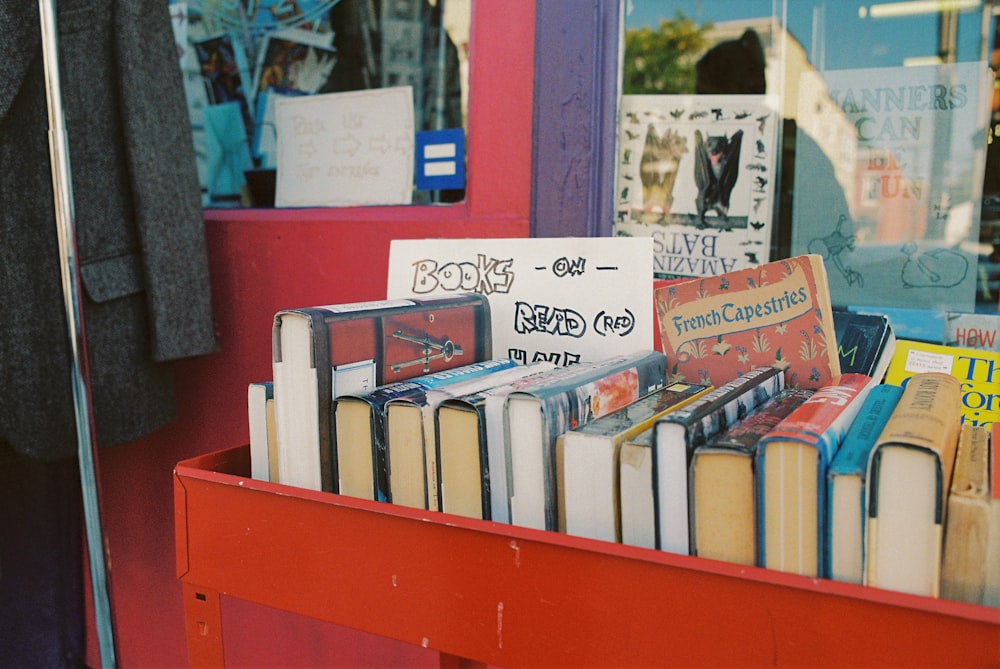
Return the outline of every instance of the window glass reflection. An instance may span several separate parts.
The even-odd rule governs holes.
[[[205,206],[261,205],[272,187],[278,139],[274,122],[274,102],[276,98],[405,86],[412,87],[415,131],[464,128],[467,112],[467,65],[470,0],[191,0],[171,2],[175,36],[185,78]],[[464,198],[464,188],[444,191],[414,191],[413,202],[454,201]]]
[[[740,183],[761,178],[760,160],[755,175],[747,155],[734,182],[728,216],[689,222],[683,199],[705,200],[707,181],[694,179],[690,191],[679,187],[685,170],[697,170],[694,129],[669,168],[658,145],[668,131],[684,133],[676,121],[689,121],[701,105],[715,115],[702,131],[730,140],[739,130],[746,154],[746,129],[738,126],[735,114],[761,92],[773,97],[780,117],[780,157],[771,176],[781,184],[769,222],[771,258],[816,251],[825,257],[835,304],[853,306],[997,312],[1000,271],[1000,185],[993,131],[998,119],[989,65],[993,59],[997,19],[990,3],[968,0],[945,3],[910,0],[892,2],[745,0],[625,0],[621,135],[619,144],[617,233],[653,235],[664,258],[656,269],[660,276],[704,275],[727,269],[726,260],[677,272],[681,264],[666,257],[675,252],[689,256],[693,240],[711,252],[723,248],[729,227],[741,227]],[[638,202],[631,180],[658,170],[660,182],[669,169],[678,169],[671,204]],[[752,239],[754,192],[747,182],[745,239]],[[768,254],[752,249],[731,261],[740,267]]]

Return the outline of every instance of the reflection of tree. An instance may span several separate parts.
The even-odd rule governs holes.
[[[678,11],[674,19],[662,19],[657,30],[647,27],[627,30],[625,36],[625,51],[623,69],[623,94],[695,93],[695,62],[707,45],[705,34],[711,28],[711,24],[698,25]]]

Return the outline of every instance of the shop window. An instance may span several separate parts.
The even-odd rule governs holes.
[[[317,152],[342,150],[354,157],[369,147],[388,161],[381,165],[356,161],[321,163],[314,171],[333,171],[378,180],[377,171],[402,160],[414,161],[419,132],[449,130],[449,137],[459,137],[449,163],[459,178],[423,181],[415,178],[402,203],[454,202],[464,198],[464,135],[467,113],[467,62],[471,0],[192,0],[171,2],[175,35],[184,75],[205,206],[271,206],[279,156],[281,117],[275,110],[276,101],[307,96],[408,87],[412,98],[412,112],[406,111],[406,138],[390,127],[391,137],[355,134],[340,143],[328,132],[308,150]],[[378,106],[377,99],[361,95],[356,104]],[[444,163],[439,161],[430,172],[442,172]],[[360,192],[366,188],[348,182],[348,188]],[[384,123],[394,124],[395,116],[389,115]]]
[[[663,258],[655,269],[659,276],[692,276],[808,252],[825,256],[835,305],[996,313],[1000,283],[1000,159],[994,139],[1000,123],[1000,97],[994,93],[992,71],[998,64],[997,15],[992,3],[975,0],[624,0],[622,6],[623,47],[616,182],[615,234],[654,236]],[[685,265],[668,257],[672,251],[689,256],[693,243],[717,252],[727,235],[734,239],[729,259]],[[773,135],[759,132],[765,121],[779,124]]]

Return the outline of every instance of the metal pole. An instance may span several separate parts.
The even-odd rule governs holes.
[[[39,7],[49,126],[49,147],[54,195],[55,216],[60,254],[63,291],[72,361],[71,376],[78,440],[78,452],[85,526],[95,618],[102,667],[116,667],[114,636],[106,569],[105,548],[102,532],[98,484],[95,465],[96,449],[93,441],[90,391],[86,374],[86,355],[79,287],[79,270],[76,257],[75,220],[69,156],[59,77],[55,0],[39,0]]]

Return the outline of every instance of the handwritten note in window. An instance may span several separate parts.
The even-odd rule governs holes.
[[[346,206],[411,204],[412,200],[414,153],[414,120],[412,90],[410,86],[284,98],[274,101],[278,143],[275,205],[279,207]]]

